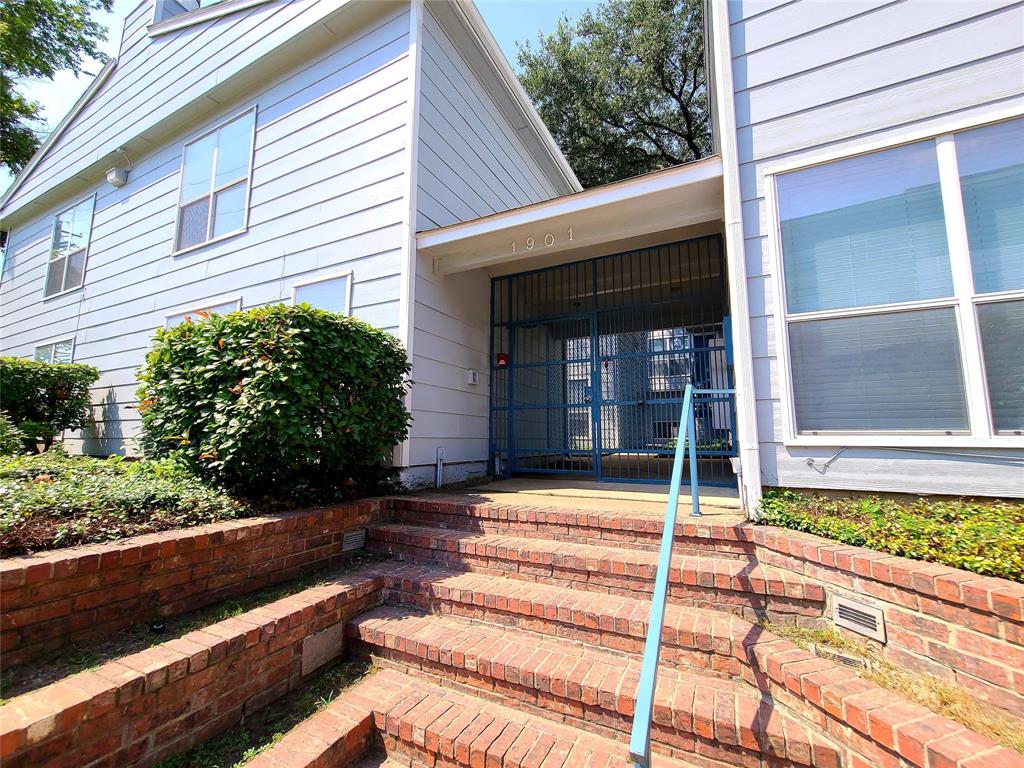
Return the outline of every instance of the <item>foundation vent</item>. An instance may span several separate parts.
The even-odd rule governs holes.
[[[841,650],[818,644],[811,643],[809,647],[810,651],[819,657],[824,658],[854,669],[867,670],[871,668],[868,660],[860,656]]]
[[[835,596],[833,620],[836,625],[884,643],[886,639],[884,616],[881,610],[867,604],[844,597]]]
[[[363,528],[348,530],[344,533],[342,545],[342,552],[348,552],[365,548],[367,529]]]

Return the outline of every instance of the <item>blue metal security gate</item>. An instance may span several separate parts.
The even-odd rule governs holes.
[[[721,237],[711,236],[496,278],[492,282],[490,454],[494,474],[569,474],[616,481],[666,482],[669,478],[686,384],[702,389],[732,389],[731,347]],[[703,398],[695,407],[696,446],[702,484],[734,484],[729,458],[735,454],[733,395]]]

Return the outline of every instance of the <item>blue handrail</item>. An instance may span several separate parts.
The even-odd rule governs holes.
[[[630,754],[638,768],[650,768],[650,731],[665,612],[669,576],[684,458],[688,447],[690,484],[692,508],[691,516],[700,517],[697,474],[695,422],[693,403],[694,395],[734,395],[735,389],[697,389],[687,384],[681,412],[668,501],[655,580],[640,678],[635,701],[633,724],[630,741]]]

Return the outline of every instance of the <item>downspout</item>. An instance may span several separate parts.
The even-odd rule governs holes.
[[[742,469],[739,479],[741,501],[749,519],[753,519],[762,494],[749,311],[736,128],[731,47],[729,32],[729,12],[726,0],[707,0],[705,11],[711,23],[709,86],[714,88],[712,103],[718,121],[714,131],[723,166],[724,222],[731,312],[733,319],[734,372],[737,402],[736,406],[740,461]]]

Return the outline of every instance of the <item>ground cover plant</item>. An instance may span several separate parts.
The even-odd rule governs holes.
[[[919,499],[911,501],[877,498],[831,498],[798,494],[791,491],[771,491],[761,500],[762,523],[811,533],[842,542],[910,558],[943,564],[982,574],[1024,582],[1024,503],[1015,501],[954,499]]]
[[[117,539],[140,534],[209,523],[261,513],[266,508],[239,500],[222,491],[210,487],[173,460],[137,461],[114,457],[104,459],[68,455],[58,447],[41,454],[0,457],[0,554],[7,556],[28,552]]]
[[[392,335],[353,318],[304,306],[275,305],[220,315],[158,331],[140,375],[139,404],[143,427],[142,444],[148,457],[177,457],[209,482],[250,495],[299,495],[320,489],[360,485],[384,464],[393,447],[407,436],[409,415],[404,406],[409,365],[404,349]]]

